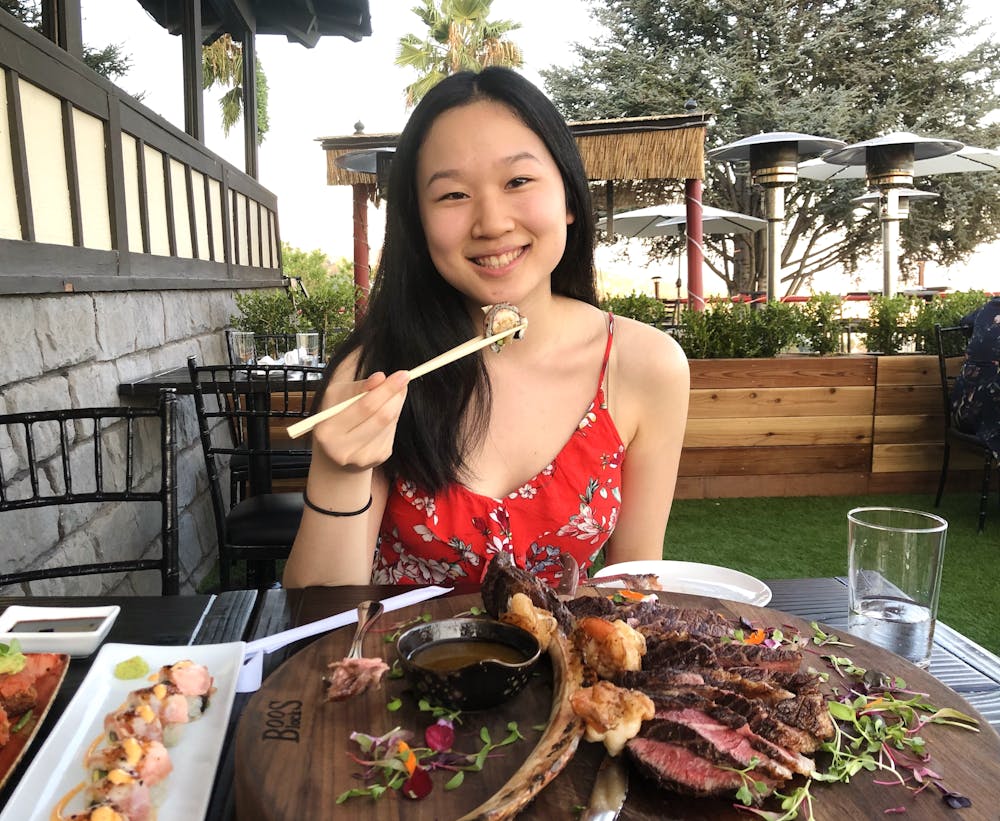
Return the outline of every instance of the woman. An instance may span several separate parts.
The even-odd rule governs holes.
[[[560,577],[559,553],[572,552],[583,572],[603,548],[608,562],[659,558],[676,479],[688,401],[689,381],[686,358],[671,337],[645,324],[610,316],[597,308],[593,259],[593,220],[586,177],[573,137],[547,97],[512,70],[493,68],[450,76],[430,91],[413,112],[399,140],[391,168],[384,249],[365,318],[329,364],[323,407],[367,389],[367,396],[315,429],[303,520],[283,577],[287,587],[357,583],[479,582],[492,554],[511,551],[517,562],[554,584]],[[409,383],[405,370],[483,332],[482,305],[513,303],[531,323],[523,340],[509,342],[498,354],[487,349]]]
[[[966,357],[952,390],[951,396],[954,422],[959,430],[977,435],[993,452],[995,458],[1000,459],[1000,296],[993,298],[983,306],[962,319],[959,324],[973,327],[966,353]]]

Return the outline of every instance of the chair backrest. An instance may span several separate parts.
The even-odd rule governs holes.
[[[52,506],[104,503],[159,503],[161,510],[161,551],[159,557],[58,565],[36,569],[0,573],[0,587],[32,581],[90,575],[156,570],[161,574],[161,592],[166,596],[179,594],[179,563],[177,486],[176,393],[172,390],[163,390],[157,407],[96,407],[20,413],[0,415],[0,433],[10,438],[11,450],[10,469],[6,473],[0,460],[0,513]],[[148,490],[148,470],[144,470],[143,438],[137,445],[136,430],[148,418],[158,425],[159,463],[159,486]]]
[[[957,374],[965,358],[965,351],[973,328],[967,325],[945,326],[936,323],[934,327],[938,359],[940,381],[946,429],[951,427],[952,415],[951,394]]]
[[[262,334],[254,333],[254,345],[257,357],[267,356],[273,359],[279,359],[287,352],[296,348],[297,342],[295,333]],[[233,347],[231,334],[227,333],[226,340],[228,360],[231,365],[243,365]],[[326,335],[325,330],[319,330],[319,349],[321,353],[325,351]]]
[[[314,393],[321,383],[324,367],[299,366],[198,365],[195,357],[190,357],[188,363],[200,434],[220,539],[226,510],[221,488],[221,478],[232,456],[238,455],[263,464],[262,471],[269,473],[271,456],[308,456],[309,448],[288,438],[283,430],[296,420],[310,415]],[[260,492],[251,479],[251,492]]]

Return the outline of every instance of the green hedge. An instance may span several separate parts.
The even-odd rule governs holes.
[[[842,352],[844,335],[848,325],[842,314],[842,299],[835,295],[820,292],[803,303],[768,302],[755,304],[735,303],[726,298],[709,300],[705,311],[683,310],[675,327],[669,328],[689,358],[768,358],[783,352],[801,351],[824,355]],[[867,319],[850,323],[852,332],[864,336],[867,351],[894,355],[910,347],[917,352],[937,353],[933,325],[954,325],[965,315],[988,301],[989,294],[974,290],[936,295],[928,300],[906,295],[872,296]],[[607,298],[600,303],[603,309],[651,324],[662,325],[667,312],[663,302],[649,296],[633,293],[627,296]]]

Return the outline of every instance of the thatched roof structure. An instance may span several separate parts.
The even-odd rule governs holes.
[[[703,179],[705,134],[709,118],[706,112],[569,123],[569,127],[576,139],[589,180],[683,179]],[[370,134],[359,133],[349,136],[320,138],[327,160],[327,182],[331,185],[348,185],[373,182],[373,175],[345,170],[336,165],[336,159],[347,153],[395,146],[399,134]]]

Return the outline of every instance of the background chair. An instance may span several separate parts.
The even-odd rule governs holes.
[[[224,589],[230,589],[234,562],[247,561],[248,579],[258,587],[268,586],[276,577],[276,562],[287,558],[301,519],[303,506],[301,492],[272,492],[272,478],[288,478],[282,459],[299,459],[304,470],[294,475],[304,477],[311,451],[283,436],[284,428],[309,414],[314,390],[320,385],[323,368],[299,366],[198,366],[194,356],[188,362],[218,537],[220,585]],[[246,498],[231,502],[227,510],[221,488],[226,470],[239,470],[249,486]]]
[[[160,572],[162,595],[177,595],[179,590],[178,512],[177,506],[175,392],[163,390],[157,408],[115,407],[70,409],[0,415],[0,430],[13,444],[15,470],[7,477],[0,462],[0,512],[32,509],[49,506],[106,503],[158,503],[161,508],[161,550],[160,557],[63,565],[0,574],[0,587],[44,579],[151,570]],[[143,419],[154,419],[159,426],[160,486],[152,490],[142,489],[141,446],[137,448],[135,432]]]
[[[978,523],[978,532],[984,531],[992,471],[997,465],[991,449],[975,434],[963,432],[954,426],[952,416],[951,392],[957,375],[965,358],[965,349],[972,330],[971,326],[952,326],[946,327],[936,324],[935,331],[944,416],[944,446],[942,467],[934,506],[939,507],[943,494],[947,476],[952,443],[958,443],[981,453],[984,462]]]

